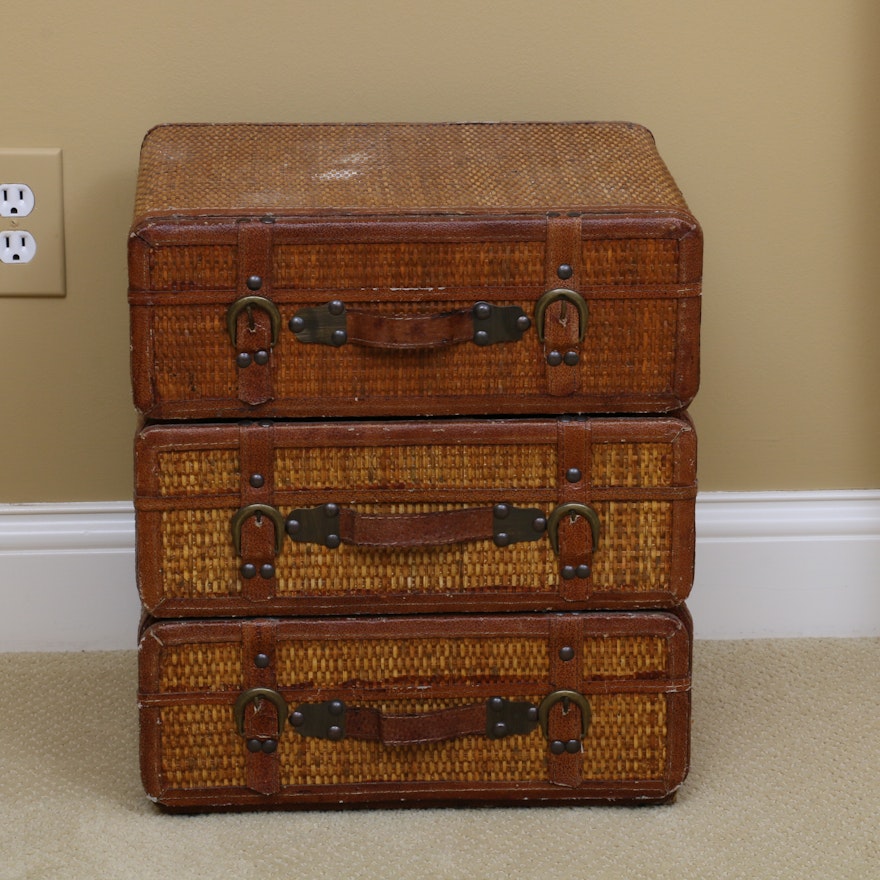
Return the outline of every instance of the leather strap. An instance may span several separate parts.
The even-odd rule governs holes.
[[[545,342],[543,354],[545,359],[548,393],[553,396],[569,396],[577,391],[577,374],[575,369],[564,361],[554,364],[557,357],[563,358],[571,352],[580,353],[579,332],[580,328],[577,310],[564,300],[557,300],[548,307],[545,314],[544,331]],[[545,254],[545,284],[547,290],[563,287],[578,290],[581,262],[582,238],[581,217],[549,216],[547,222],[547,244]],[[559,272],[561,265],[570,267],[571,275]]]
[[[473,340],[474,334],[473,309],[435,315],[387,316],[348,308],[346,328],[348,342],[370,347],[406,350],[439,348]]]
[[[409,745],[438,742],[470,735],[486,735],[486,704],[482,703],[473,705],[411,715],[387,715],[374,708],[356,707],[348,708],[346,714],[346,737],[379,742],[391,746]]]
[[[266,795],[279,793],[281,787],[278,751],[252,751],[246,747],[248,739],[256,739],[263,743],[277,740],[278,724],[277,710],[267,699],[249,704],[244,711],[244,740],[240,746],[247,756],[246,761],[247,786],[253,790]],[[256,687],[276,688],[275,646],[277,642],[277,626],[274,620],[255,620],[242,622],[242,647],[241,666],[245,690]]]
[[[559,503],[582,502],[588,499],[591,482],[591,422],[586,419],[561,419],[558,423],[559,447],[557,484],[559,488]],[[588,522],[582,517],[573,518],[565,516],[559,523],[559,571],[575,571],[575,577],[560,578],[560,592],[567,601],[583,601],[588,597],[592,581],[589,577],[578,576],[578,566],[588,565],[592,570],[592,531]],[[580,475],[578,479],[573,479],[575,472]]]
[[[444,545],[493,539],[493,508],[476,508],[415,514],[377,515],[359,513],[349,508],[341,508],[339,512],[339,537],[343,543],[361,546],[386,547],[418,547]]]
[[[550,709],[548,724],[548,775],[551,783],[567,787],[576,787],[581,784],[583,776],[583,744],[574,752],[566,750],[555,754],[551,743],[557,741],[562,743],[581,742],[582,720],[579,708],[571,704],[567,708],[561,700]],[[555,615],[550,618],[550,676],[554,690],[570,690],[580,693],[583,686],[583,623],[581,617],[568,615]]]
[[[270,422],[260,423],[242,423],[239,427],[240,480],[241,508],[254,504],[274,505],[274,424]],[[253,566],[254,575],[246,578],[240,570],[243,597],[253,601],[265,601],[275,596],[277,585],[275,549],[277,538],[274,525],[267,516],[250,516],[242,525],[240,566]],[[271,569],[271,576],[266,576]]]
[[[238,375],[238,396],[241,401],[249,405],[258,405],[273,399],[271,367],[272,329],[270,315],[258,308],[251,308],[241,312],[237,319],[236,367]],[[262,297],[271,300],[272,281],[271,277],[272,243],[273,224],[254,221],[238,223],[238,257],[237,294],[240,298],[258,293]],[[248,280],[259,278],[259,287],[249,286]],[[238,358],[245,356],[245,362],[239,363]]]

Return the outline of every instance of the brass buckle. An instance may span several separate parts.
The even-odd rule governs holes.
[[[582,296],[575,291],[564,288],[557,288],[544,293],[536,304],[534,316],[538,338],[541,343],[545,343],[545,311],[554,302],[561,299],[573,304],[578,311],[579,319],[579,328],[578,343],[582,342],[585,336],[589,315],[588,305]]]
[[[244,711],[248,704],[256,700],[263,699],[269,700],[276,708],[278,720],[278,726],[277,737],[281,737],[285,724],[288,708],[288,704],[278,692],[272,689],[263,687],[256,687],[243,692],[235,702],[233,711],[236,730],[239,736],[244,737]]]
[[[564,515],[581,516],[587,520],[590,525],[594,549],[598,544],[600,532],[600,523],[597,512],[591,507],[577,502],[569,502],[556,507],[549,516],[547,522],[547,529],[551,547],[556,555],[559,556],[559,546],[558,529],[560,521]]]
[[[240,298],[231,304],[228,310],[226,319],[227,331],[233,346],[237,348],[237,319],[242,311],[258,308],[266,312],[270,316],[271,330],[271,346],[277,344],[280,335],[281,315],[279,310],[275,304],[267,298],[255,295],[249,295]]]
[[[277,509],[265,504],[255,503],[243,507],[234,514],[231,521],[232,536],[236,556],[241,556],[241,535],[243,523],[251,516],[264,515],[270,518],[275,528],[275,556],[280,555],[283,549],[285,521],[283,516]]]
[[[541,703],[538,709],[538,718],[543,735],[549,740],[548,723],[550,711],[555,704],[561,701],[570,701],[575,703],[580,710],[581,724],[581,739],[585,739],[591,720],[591,710],[587,699],[581,694],[572,690],[560,689],[549,694]]]

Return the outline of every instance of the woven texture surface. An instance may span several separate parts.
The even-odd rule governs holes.
[[[521,341],[482,347],[470,344],[415,351],[366,349],[352,344],[333,349],[322,345],[304,345],[285,329],[272,352],[271,366],[276,399],[293,400],[291,415],[296,415],[295,402],[312,399],[325,400],[329,412],[334,401],[411,397],[430,398],[458,397],[463,393],[462,378],[466,376],[474,393],[486,394],[488,410],[492,410],[491,398],[546,397],[547,369],[542,349]],[[570,367],[583,394],[606,395],[616,394],[643,395],[671,393],[675,386],[676,348],[671,339],[678,322],[677,299],[608,299],[591,302],[589,330],[581,346],[579,364]],[[155,386],[159,400],[237,399],[238,370],[226,330],[226,306],[206,304],[183,307],[165,305],[153,307],[151,315]],[[438,300],[427,306],[388,304],[370,306],[377,314],[439,314],[461,309],[461,302]],[[528,315],[534,312],[533,303],[515,299],[504,304],[520,306]],[[294,310],[281,309],[284,323],[292,316]],[[305,307],[324,305],[316,300]]]
[[[495,688],[522,688],[516,697],[539,704],[549,664],[547,638],[487,638],[329,639],[279,640],[277,647],[277,688],[296,688],[307,702],[315,692],[392,714],[423,713],[482,701]],[[284,785],[325,785],[375,781],[458,782],[543,780],[547,774],[547,744],[539,730],[497,741],[471,736],[394,750],[377,743],[346,739],[340,744],[287,734],[279,742],[281,777]],[[184,788],[246,784],[247,754],[234,730],[231,702],[241,689],[240,645],[214,642],[165,647],[160,654],[160,691],[180,694],[179,702],[161,709],[162,773],[165,785]],[[584,779],[661,779],[666,769],[666,696],[655,693],[637,694],[615,693],[615,682],[664,675],[668,662],[666,640],[648,635],[585,639],[582,669],[586,680],[601,679],[607,692],[589,696],[592,720],[583,759]],[[226,706],[192,704],[193,696],[215,690],[229,694]],[[437,698],[431,694],[463,684],[475,690],[469,698]],[[363,697],[379,690],[408,697]]]
[[[686,208],[681,194],[656,151],[651,135],[639,126],[622,123],[505,123],[497,124],[293,125],[192,125],[159,127],[148,135],[143,145],[134,216],[237,211],[243,212],[306,213],[330,209],[375,212],[490,210],[546,210],[551,207],[581,208],[667,206]]]
[[[422,498],[419,502],[352,503],[361,514],[414,514],[483,506],[505,499],[512,490],[527,493],[518,506],[536,506],[547,513],[557,503],[560,466],[555,437],[544,443],[384,445],[276,448],[273,481],[275,492],[291,492],[290,508],[317,503],[306,494],[335,489],[334,501],[344,504],[349,492],[393,491]],[[276,562],[278,597],[390,594],[463,595],[502,587],[526,594],[553,592],[561,582],[559,562],[546,539],[498,548],[490,541],[419,548],[374,548],[344,545],[336,549],[286,540]],[[159,530],[159,572],[164,572],[163,595],[170,598],[203,598],[241,594],[245,587],[232,546],[230,522],[239,506],[239,452],[232,448],[165,450],[157,453],[158,495],[167,499],[190,499],[183,508],[162,511],[150,526]],[[592,591],[638,592],[668,590],[672,584],[675,501],[648,500],[589,500],[601,522],[601,538],[592,555]],[[591,444],[589,483],[595,488],[655,489],[673,486],[674,446],[672,442],[622,442]],[[483,503],[440,502],[432,493],[470,492],[477,489],[484,493]],[[212,502],[210,496],[227,497],[224,503]]]
[[[585,807],[225,814],[185,817],[166,816],[144,797],[138,775],[137,652],[0,654],[0,874],[1,880],[155,880],[202,880],[224,876],[261,880],[288,880],[292,875],[318,880],[337,880],[341,873],[359,880],[466,880],[545,880],[549,877],[648,878],[655,880],[803,880],[817,878],[864,880],[880,875],[880,842],[876,828],[880,805],[880,751],[876,747],[880,715],[880,640],[788,640],[696,642],[692,769],[673,806],[642,809]],[[36,736],[34,719],[44,719]]]

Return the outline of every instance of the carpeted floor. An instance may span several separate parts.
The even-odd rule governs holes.
[[[3,880],[80,880],[223,878],[231,880],[394,878],[543,878],[726,878],[835,878],[880,878],[880,639],[701,642],[696,644],[692,770],[674,805],[637,808],[505,808],[172,816],[163,814],[143,797],[138,775],[135,653],[0,654],[0,876]]]

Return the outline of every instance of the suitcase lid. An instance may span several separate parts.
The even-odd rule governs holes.
[[[689,212],[683,197],[658,153],[651,133],[640,125],[622,122],[570,123],[166,124],[149,131],[142,146],[132,229],[160,218],[352,214],[405,216],[431,214],[519,214],[559,212]]]

